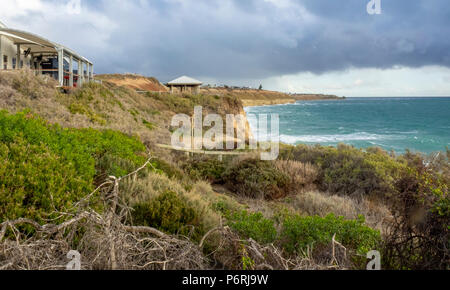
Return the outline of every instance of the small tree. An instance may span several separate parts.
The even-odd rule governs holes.
[[[260,90],[264,89],[263,88],[262,84],[260,84],[259,89]]]

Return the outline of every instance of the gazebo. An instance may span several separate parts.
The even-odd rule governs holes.
[[[186,76],[183,76],[171,81],[166,84],[170,89],[171,94],[172,93],[185,93],[183,92],[189,93],[198,94],[200,90],[200,87],[203,83],[197,80]]]

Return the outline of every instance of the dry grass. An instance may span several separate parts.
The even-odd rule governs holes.
[[[386,225],[392,216],[391,213],[387,207],[380,203],[364,198],[357,200],[347,196],[343,196],[331,195],[314,191],[312,191],[303,193],[291,198],[286,199],[285,202],[294,210],[304,215],[318,215],[324,217],[329,214],[332,213],[338,216],[342,216],[348,219],[356,219],[360,215],[364,215],[366,219],[366,224],[371,227],[379,230],[383,233]]]
[[[102,85],[93,83],[85,85],[81,88],[73,90],[68,94],[61,93],[55,88],[57,84],[53,79],[43,76],[35,76],[30,70],[22,70],[18,72],[0,72],[0,109],[5,109],[11,112],[17,112],[27,109],[43,117],[51,123],[57,123],[65,127],[108,129],[118,130],[126,134],[139,136],[147,146],[153,147],[153,140],[157,140],[161,143],[168,142],[170,138],[169,124],[171,116],[175,113],[161,111],[160,108],[164,108],[163,104],[137,93],[133,90],[125,87],[119,87],[113,84]],[[152,129],[147,126],[146,122],[152,124]]]
[[[306,190],[313,190],[315,187],[314,183],[317,179],[318,175],[318,168],[310,163],[302,163],[297,161],[287,160],[275,160],[275,165],[279,170],[288,175],[291,179],[292,186],[294,191],[299,192]]]
[[[161,84],[156,78],[152,77],[147,77],[139,75],[133,74],[104,74],[100,75],[96,75],[96,78],[107,82],[112,83],[118,86],[122,86],[130,88],[136,90],[158,92],[167,92],[168,88]]]
[[[218,226],[222,223],[220,214],[213,209],[220,203],[229,208],[235,209],[241,206],[230,197],[218,194],[214,191],[209,183],[201,181],[193,185],[191,190],[186,190],[179,182],[164,175],[154,173],[150,173],[147,177],[141,179],[124,181],[122,188],[123,192],[128,204],[132,206],[139,203],[145,203],[157,197],[161,194],[168,191],[174,192],[184,198],[200,217],[200,222],[207,230]]]
[[[301,255],[289,256],[281,249],[272,244],[268,245],[262,245],[251,239],[243,240],[235,233],[231,231],[227,226],[219,229],[221,237],[220,244],[215,251],[211,255],[215,263],[213,269],[238,270],[313,270],[350,269],[350,264],[347,255],[347,249],[335,240],[331,240],[329,246],[318,252],[314,251],[310,248]]]

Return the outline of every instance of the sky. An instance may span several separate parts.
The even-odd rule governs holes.
[[[295,93],[322,93],[343,96],[450,96],[450,3],[446,0],[381,0],[381,14],[369,14],[367,8],[368,0],[0,0],[0,20],[9,27],[32,32],[69,47],[94,62],[96,73],[135,73],[158,78],[162,83],[187,74],[208,84],[258,87],[261,83],[264,89]]]

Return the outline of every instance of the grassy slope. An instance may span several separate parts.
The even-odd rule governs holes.
[[[170,122],[173,115],[179,113],[192,115],[194,106],[202,105],[207,112],[216,112],[223,115],[227,113],[238,114],[242,112],[242,104],[238,99],[231,96],[220,96],[206,95],[188,96],[182,97],[168,94],[148,93],[137,93],[134,89],[127,86],[119,86],[111,82],[104,82],[103,85],[93,83],[67,94],[60,93],[54,89],[56,84],[53,80],[37,78],[26,72],[14,73],[1,73],[0,74],[0,108],[13,112],[29,109],[43,117],[51,123],[58,123],[64,127],[85,128],[90,127],[98,129],[111,129],[120,131],[126,134],[139,136],[147,146],[152,148],[155,143],[170,144]],[[113,79],[120,79],[121,75],[112,75]],[[123,77],[129,79],[129,74]],[[142,78],[136,76],[137,80]],[[111,79],[111,75],[106,78]]]
[[[118,86],[123,86],[131,88],[140,91],[163,92],[167,92],[169,89],[159,82],[156,78],[152,77],[146,77],[134,74],[104,74],[102,75],[96,75],[96,78],[106,82],[112,83]]]

